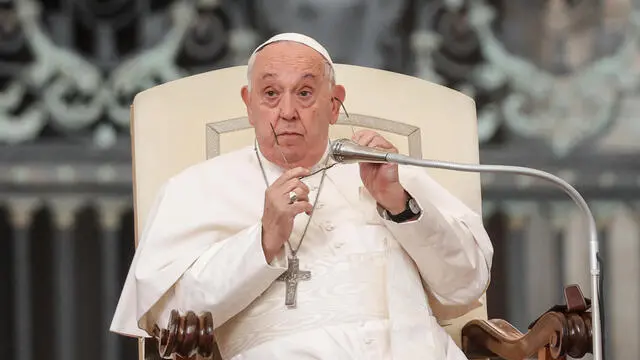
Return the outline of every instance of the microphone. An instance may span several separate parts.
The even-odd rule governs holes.
[[[378,163],[391,163],[466,172],[489,173],[505,173],[535,177],[545,180],[561,188],[579,207],[588,226],[589,235],[591,286],[592,300],[593,350],[594,360],[603,360],[602,339],[602,321],[601,312],[602,302],[600,284],[599,280],[600,276],[598,234],[595,219],[587,203],[578,191],[568,183],[559,177],[543,171],[526,167],[499,165],[477,165],[419,159],[408,156],[359,145],[351,140],[345,138],[336,140],[331,144],[330,155],[337,163],[355,163],[359,162]]]
[[[336,162],[343,163],[369,162],[372,163],[384,163],[389,162],[387,157],[390,153],[378,149],[359,145],[351,140],[347,139],[337,139],[331,144],[330,155]]]

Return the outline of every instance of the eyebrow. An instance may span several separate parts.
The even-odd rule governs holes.
[[[310,73],[306,73],[300,78],[303,79],[315,79],[318,77],[314,74]],[[262,79],[272,78],[277,77],[276,74],[272,73],[264,73],[266,74],[262,75]]]

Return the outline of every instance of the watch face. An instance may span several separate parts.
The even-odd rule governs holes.
[[[418,214],[420,211],[420,209],[417,203],[414,199],[410,199],[408,203],[409,207],[409,208],[414,214]]]

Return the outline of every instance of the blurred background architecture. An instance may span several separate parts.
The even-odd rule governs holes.
[[[336,62],[374,67],[417,76],[460,90],[476,99],[482,163],[524,165],[550,171],[575,185],[596,212],[602,244],[608,359],[640,359],[640,58],[640,0],[235,0],[0,0],[0,310],[0,352],[8,359],[105,360],[137,360],[137,342],[108,333],[108,327],[134,250],[129,132],[129,108],[133,95],[154,85],[204,71],[245,63],[254,46],[276,32],[293,31],[309,34],[325,44]],[[496,250],[488,303],[490,317],[504,318],[525,332],[530,321],[555,304],[563,303],[562,286],[578,282],[586,294],[590,293],[586,230],[576,206],[559,190],[529,178],[483,175],[484,216]]]

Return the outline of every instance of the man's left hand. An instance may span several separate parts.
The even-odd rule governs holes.
[[[399,182],[398,165],[388,163],[384,164],[374,163],[359,163],[362,182],[369,192],[378,203],[392,214],[398,214],[404,211],[406,205],[407,197],[405,190]],[[382,136],[376,132],[371,130],[360,130],[353,135],[352,140],[360,145],[380,149],[389,152],[398,153],[397,148]]]

